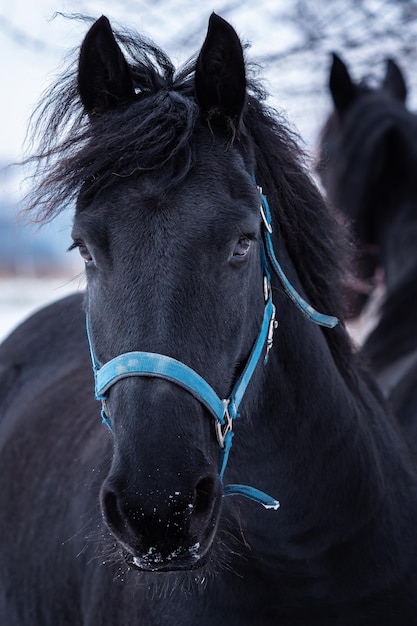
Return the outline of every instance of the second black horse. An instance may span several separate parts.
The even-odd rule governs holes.
[[[385,75],[379,86],[373,87],[353,81],[346,65],[337,55],[333,55],[329,83],[334,109],[322,132],[318,168],[330,202],[352,225],[359,247],[359,281],[370,281],[377,267],[382,269],[385,291],[385,298],[378,313],[379,321],[364,343],[363,350],[384,393],[389,398],[413,445],[417,448],[417,425],[414,417],[417,412],[417,151],[417,116],[408,110],[406,104],[407,88],[402,72],[392,59],[387,60]],[[356,302],[356,313],[364,302]]]

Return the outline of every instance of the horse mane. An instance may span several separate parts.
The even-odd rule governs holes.
[[[297,136],[290,131],[274,109],[266,107],[262,100],[250,97],[245,121],[255,145],[255,155],[258,168],[256,175],[266,194],[271,207],[278,207],[279,213],[273,218],[284,239],[293,263],[312,304],[320,310],[334,313],[342,320],[345,315],[341,286],[345,275],[345,261],[350,253],[348,233],[337,220],[334,213],[324,201],[307,168],[304,154],[297,142]],[[341,331],[344,322],[331,331],[323,330],[336,363],[349,384],[356,386],[356,379],[352,369],[352,349],[347,335]]]
[[[114,33],[125,54],[133,77],[137,98],[135,102],[89,119],[83,108],[78,92],[76,62],[72,64],[41,101],[31,121],[40,148],[27,160],[36,164],[34,178],[39,180],[28,198],[27,210],[35,215],[35,220],[42,222],[52,219],[57,213],[73,204],[82,187],[92,194],[101,193],[121,177],[127,177],[140,170],[157,170],[165,187],[180,184],[194,164],[193,134],[200,114],[194,91],[195,56],[176,71],[167,55],[151,41],[132,31],[119,32]],[[259,81],[252,77],[248,81],[248,98],[241,131],[235,135],[244,141],[247,134],[254,144],[257,168],[256,176],[276,213],[275,222],[287,244],[288,250],[308,296],[314,306],[324,311],[343,317],[343,307],[340,286],[344,272],[343,265],[347,239],[307,171],[304,155],[297,143],[297,136],[286,126],[278,112],[266,104],[266,95]],[[352,351],[346,334],[337,329],[325,333],[336,362],[348,378]]]

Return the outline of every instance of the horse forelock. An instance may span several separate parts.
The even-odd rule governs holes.
[[[72,65],[51,88],[39,104],[30,121],[31,145],[36,145],[35,153],[25,161],[35,166],[33,177],[36,184],[27,199],[27,208],[39,222],[50,220],[63,209],[72,205],[81,187],[87,184],[93,194],[112,185],[121,177],[126,178],[142,170],[165,170],[164,183],[170,185],[177,183],[185,177],[193,162],[193,136],[199,113],[193,94],[194,61],[189,61],[176,72],[168,57],[155,45],[139,35],[135,38],[130,34],[119,35],[119,42],[124,45],[135,87],[136,98],[133,103],[90,118],[83,108],[77,88],[77,72]]]

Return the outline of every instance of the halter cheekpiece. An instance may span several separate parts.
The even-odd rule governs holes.
[[[95,381],[95,397],[102,402],[102,421],[112,430],[106,402],[110,388],[121,379],[133,376],[143,376],[164,378],[182,387],[200,401],[213,416],[216,436],[221,450],[221,458],[219,476],[222,483],[232,443],[233,434],[233,421],[239,417],[239,407],[254,372],[262,356],[265,365],[273,343],[274,330],[277,326],[271,288],[270,267],[279,278],[287,294],[291,299],[310,320],[320,325],[332,328],[337,325],[339,319],[318,312],[303,299],[287,279],[275,255],[272,242],[272,223],[270,211],[266,196],[262,193],[262,189],[258,187],[261,199],[260,210],[262,221],[261,259],[263,270],[265,308],[260,332],[254,344],[246,364],[231,393],[227,398],[221,399],[211,386],[195,371],[183,363],[173,358],[160,354],[136,351],[122,354],[101,365],[95,355],[87,314],[87,333],[93,366]],[[280,505],[276,499],[253,487],[236,484],[224,485],[224,495],[243,495],[261,504],[268,509],[278,509]]]

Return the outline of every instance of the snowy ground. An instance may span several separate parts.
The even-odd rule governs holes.
[[[0,342],[4,339],[15,327],[32,313],[44,306],[69,294],[83,289],[83,280],[78,277],[74,278],[70,278],[60,277],[61,278],[40,279],[20,278],[4,279],[0,279]]]

